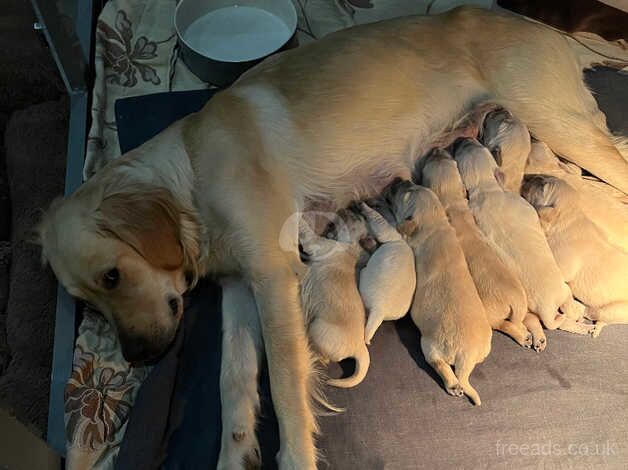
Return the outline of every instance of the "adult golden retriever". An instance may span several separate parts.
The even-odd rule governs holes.
[[[272,395],[279,423],[281,447],[278,457],[280,469],[315,469],[316,455],[313,437],[316,427],[309,394],[310,361],[299,297],[297,231],[295,226],[279,242],[280,229],[293,213],[307,209],[309,201],[334,201],[339,207],[356,197],[375,195],[392,177],[409,175],[417,157],[429,149],[431,141],[475,103],[489,99],[505,107],[525,123],[535,137],[546,142],[554,151],[628,193],[628,165],[610,136],[593,97],[582,81],[581,71],[565,36],[522,19],[474,8],[460,8],[441,16],[401,18],[344,30],[297,49],[273,56],[243,75],[232,87],[217,94],[202,110],[179,121],[147,143],[104,168],[67,199],[52,204],[39,229],[44,256],[69,292],[94,304],[117,328],[126,357],[136,361],[157,355],[168,346],[182,314],[181,294],[186,290],[185,276],[240,274],[251,283],[259,310],[269,367]]]

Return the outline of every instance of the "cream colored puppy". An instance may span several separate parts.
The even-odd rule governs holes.
[[[365,378],[370,362],[370,356],[364,340],[365,322],[365,309],[358,290],[356,271],[364,252],[357,239],[349,243],[317,236],[306,224],[299,224],[299,237],[303,250],[307,254],[309,267],[304,276],[301,289],[301,296],[309,338],[314,347],[323,358],[337,362],[347,358],[354,358],[356,362],[355,371],[352,376],[341,379],[328,379],[328,385],[345,388],[357,386]]]
[[[572,291],[579,300],[588,306],[586,316],[597,321],[595,335],[608,323],[628,323],[628,253],[609,242],[607,236],[581,211],[579,193],[567,183],[556,177],[545,175],[530,175],[525,177],[521,193],[536,209],[557,263]]]
[[[405,315],[409,311],[416,285],[416,276],[413,251],[403,239],[397,230],[378,212],[362,202],[359,206],[360,210],[366,219],[372,236],[381,244],[370,257],[366,266],[360,271],[359,282],[359,290],[368,315],[365,331],[365,338],[366,344],[370,344],[375,333],[383,321],[397,320]]]
[[[525,290],[528,302],[528,309],[539,317],[548,329],[559,328],[576,333],[589,334],[593,327],[574,321],[582,315],[581,307],[575,301],[554,259],[534,209],[521,196],[503,190],[498,181],[501,176],[501,172],[489,151],[476,140],[466,139],[456,145],[455,156],[461,177],[468,192],[469,204],[477,224],[496,250],[504,263],[517,274]],[[542,349],[543,345],[537,343],[543,339],[534,337],[535,349]],[[538,328],[532,330],[533,337],[538,332]]]
[[[474,282],[485,309],[491,327],[510,336],[520,345],[526,347],[532,347],[532,336],[523,323],[527,313],[527,300],[523,286],[513,271],[504,264],[476,224],[466,199],[466,193],[455,162],[450,154],[444,150],[435,150],[426,158],[422,173],[422,184],[430,189],[437,195],[445,210],[450,223],[455,230]]]
[[[504,108],[498,108],[487,113],[481,126],[479,139],[489,150],[504,174],[503,188],[508,191],[518,192],[523,178],[526,163],[531,147],[531,141],[529,132],[525,124]]]
[[[584,214],[603,231],[611,243],[620,247],[628,253],[628,197],[603,182],[583,177],[579,168],[572,164],[561,161],[549,148],[545,143],[534,140],[526,168],[526,174],[545,174],[557,177],[565,181],[581,195],[579,205]]]
[[[426,360],[440,376],[448,393],[455,396],[468,395],[475,405],[482,404],[479,395],[469,382],[469,377],[475,366],[486,358],[490,351],[492,331],[486,317],[485,311],[474,285],[454,230],[450,225],[444,210],[434,192],[405,180],[393,186],[388,191],[387,198],[393,210],[400,232],[404,234],[414,253],[417,283],[410,314],[421,333],[421,347]],[[455,366],[455,373],[450,366]]]

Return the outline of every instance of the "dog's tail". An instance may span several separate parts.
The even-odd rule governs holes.
[[[476,364],[475,360],[471,360],[468,354],[459,354],[456,359],[455,366],[455,374],[465,394],[470,398],[474,405],[478,406],[481,405],[481,400],[478,393],[469,382],[469,377]]]
[[[356,363],[354,374],[346,378],[338,379],[329,379],[327,383],[332,386],[343,388],[350,388],[355,386],[362,382],[368,371],[370,364],[370,355],[365,343],[363,346],[355,356],[354,358]]]

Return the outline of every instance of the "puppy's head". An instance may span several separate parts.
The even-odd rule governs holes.
[[[521,184],[526,162],[531,150],[531,139],[527,127],[504,108],[499,108],[487,114],[480,131],[480,142],[488,148],[496,162],[504,174],[504,180],[503,187],[508,191],[518,192]]]
[[[494,188],[496,184],[502,186],[504,179],[504,175],[497,165],[490,152],[475,139],[461,139],[454,144],[454,157],[456,161],[461,178],[466,189],[469,191],[482,187],[489,188]]]
[[[443,210],[435,194],[430,190],[424,187],[416,185],[409,181],[403,181],[390,187],[384,195],[388,204],[391,208],[394,215],[397,229],[401,234],[407,237],[412,236],[417,229],[426,224],[429,224],[437,215],[442,214],[444,216]]]
[[[577,204],[578,198],[578,193],[568,184],[559,178],[550,175],[534,174],[524,176],[523,183],[521,189],[521,194],[536,210],[542,223],[546,225],[555,221],[559,214],[569,206]]]
[[[54,202],[38,227],[43,259],[49,262],[57,277],[70,294],[92,304],[116,327],[124,357],[133,363],[153,359],[165,351],[173,339],[183,311],[182,295],[187,289],[186,275],[190,275],[194,283],[198,275],[197,259],[199,255],[199,230],[194,214],[182,208],[168,190],[139,185],[111,191],[87,184],[69,198]]]
[[[466,198],[466,192],[459,174],[456,163],[453,159],[450,153],[444,150],[433,150],[426,158],[422,173],[422,184],[432,190],[439,198],[442,202],[447,203],[457,201]]]
[[[345,243],[358,243],[367,236],[368,232],[366,221],[355,205],[350,205],[349,207],[341,209],[337,212],[333,219],[325,230],[324,236]]]

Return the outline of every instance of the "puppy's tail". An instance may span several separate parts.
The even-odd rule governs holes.
[[[465,394],[470,398],[474,405],[478,406],[481,405],[481,400],[478,393],[469,382],[469,377],[476,364],[475,361],[471,360],[468,355],[459,354],[455,363],[455,374]]]
[[[350,388],[355,386],[362,382],[368,371],[370,364],[370,354],[365,344],[363,344],[361,350],[354,356],[356,363],[354,374],[346,378],[338,379],[329,379],[328,382],[329,385],[341,388]]]

